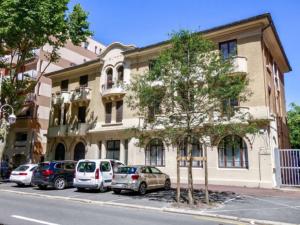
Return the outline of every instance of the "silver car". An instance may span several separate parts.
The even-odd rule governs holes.
[[[170,177],[166,174],[162,173],[160,170],[155,167],[151,166],[120,166],[114,174],[112,182],[111,187],[114,193],[119,194],[123,190],[129,190],[133,191],[138,192],[143,196],[148,190],[157,189],[161,188],[170,189],[171,185]]]

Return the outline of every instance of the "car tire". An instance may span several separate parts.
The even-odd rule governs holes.
[[[113,189],[114,194],[120,194],[122,190],[120,189]]]
[[[147,191],[147,188],[146,183],[141,183],[138,191],[140,195],[145,195]]]
[[[59,177],[55,179],[54,184],[55,189],[59,190],[63,190],[66,186],[66,182],[64,178],[60,177]]]
[[[38,185],[38,188],[42,190],[44,190],[48,187],[45,185]]]
[[[164,189],[166,190],[170,190],[171,186],[171,183],[169,179],[168,178],[165,182]]]
[[[103,186],[103,184],[99,187],[98,191],[102,193],[108,190],[107,189],[107,188]]]

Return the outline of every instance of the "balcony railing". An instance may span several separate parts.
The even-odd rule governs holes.
[[[87,87],[80,87],[72,91],[71,92],[71,96],[70,101],[72,102],[89,101],[91,100],[91,89]]]
[[[67,125],[58,125],[60,126],[50,127],[49,126],[48,133],[48,137],[53,137],[66,136],[67,132]]]
[[[245,57],[239,56],[237,56],[233,58],[233,72],[236,73],[248,73],[247,62],[247,58]]]
[[[68,136],[81,136],[86,135],[86,134],[90,127],[90,124],[88,123],[76,123],[72,125],[69,125],[68,132]]]
[[[106,84],[102,85],[102,96],[105,97],[120,96],[126,94],[126,92],[123,86],[123,83],[121,82],[116,82],[112,85],[108,85]]]
[[[64,103],[69,103],[70,99],[70,93],[66,91],[67,92],[63,91],[61,92],[57,92],[52,94],[52,104],[55,105],[60,105]]]

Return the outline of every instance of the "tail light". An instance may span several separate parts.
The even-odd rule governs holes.
[[[95,179],[99,179],[100,177],[100,171],[98,167],[96,170],[95,177]]]
[[[27,174],[27,173],[22,172],[20,173],[19,174],[19,175],[24,176],[28,175]]]
[[[43,176],[49,176],[53,174],[53,171],[51,170],[43,170],[42,173]]]
[[[138,180],[139,179],[139,175],[135,175],[137,174],[131,176],[132,181],[133,180]]]

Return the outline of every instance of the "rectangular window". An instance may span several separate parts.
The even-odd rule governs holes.
[[[123,116],[123,101],[117,101],[116,106],[116,122],[122,122]]]
[[[127,165],[128,163],[128,140],[127,138],[124,142],[125,153],[125,157],[124,164]]]
[[[109,102],[105,104],[105,123],[111,123],[112,115],[112,102]]]
[[[85,123],[86,113],[86,107],[84,106],[80,107],[78,109],[78,122],[81,123]]]
[[[80,87],[88,87],[88,75],[84,75],[86,76],[80,76],[80,80],[79,83]]]
[[[16,135],[15,141],[27,141],[27,133],[21,132],[17,132]]]
[[[108,140],[107,143],[107,151],[106,158],[109,159],[114,159],[119,160],[120,154],[120,140]]]
[[[61,91],[68,91],[68,85],[69,81],[68,80],[64,80],[62,81],[61,82]]]
[[[230,57],[236,56],[237,54],[237,41],[235,40],[232,40],[228,41],[219,43],[219,49],[223,58],[224,59],[228,59]]]

